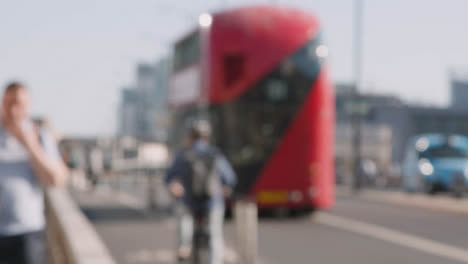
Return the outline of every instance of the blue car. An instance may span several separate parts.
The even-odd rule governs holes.
[[[439,191],[450,191],[457,197],[462,196],[467,189],[468,185],[468,137],[457,135],[426,134],[413,137],[409,142],[405,158],[402,169],[402,176],[403,186],[406,190],[411,192],[418,191],[423,191],[427,193],[433,194]]]

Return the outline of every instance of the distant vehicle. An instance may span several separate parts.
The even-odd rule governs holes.
[[[182,126],[192,118],[207,117],[213,125],[214,140],[231,162],[239,178],[236,193],[249,196],[256,200],[260,209],[311,209],[330,208],[334,203],[334,114],[334,92],[331,84],[325,59],[329,51],[321,38],[321,26],[316,16],[293,8],[266,7],[248,7],[201,15],[198,27],[175,44],[174,51],[174,67],[169,86],[168,97],[172,115],[169,141],[179,145],[182,141]]]
[[[404,188],[409,191],[423,191],[427,193],[433,194],[439,191],[450,191],[457,197],[461,196],[467,190],[468,184],[468,137],[457,135],[452,135],[448,136],[437,134],[418,135],[411,139],[408,147],[402,170]]]

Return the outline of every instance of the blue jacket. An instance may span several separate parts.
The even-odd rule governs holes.
[[[230,164],[224,156],[215,148],[208,143],[200,140],[191,145],[191,149],[200,153],[213,153],[216,155],[215,166],[221,178],[219,189],[208,203],[202,206],[211,207],[217,205],[224,204],[224,197],[222,187],[227,186],[234,187],[237,181],[235,173]],[[189,188],[187,179],[190,175],[189,169],[185,163],[184,156],[185,152],[183,150],[176,155],[174,160],[167,172],[166,179],[166,183],[169,184],[174,181],[180,181],[187,191]],[[181,198],[187,206],[191,207],[195,206],[188,195],[185,195]]]

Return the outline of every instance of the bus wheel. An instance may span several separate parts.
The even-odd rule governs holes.
[[[289,217],[290,215],[290,209],[284,208],[275,208],[277,209],[273,209],[273,213],[275,218],[280,219],[284,219]]]
[[[312,208],[294,208],[289,210],[289,216],[292,218],[306,217],[307,216],[314,215],[312,214],[316,211]]]

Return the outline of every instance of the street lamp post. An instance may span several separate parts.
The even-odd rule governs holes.
[[[362,73],[362,14],[363,0],[354,0],[354,76],[353,99],[352,99],[354,107],[352,113],[353,142],[352,144],[353,154],[353,189],[358,192],[362,186],[362,181],[360,173],[361,153],[361,114],[359,110],[361,105],[359,93],[359,89],[361,81]]]

